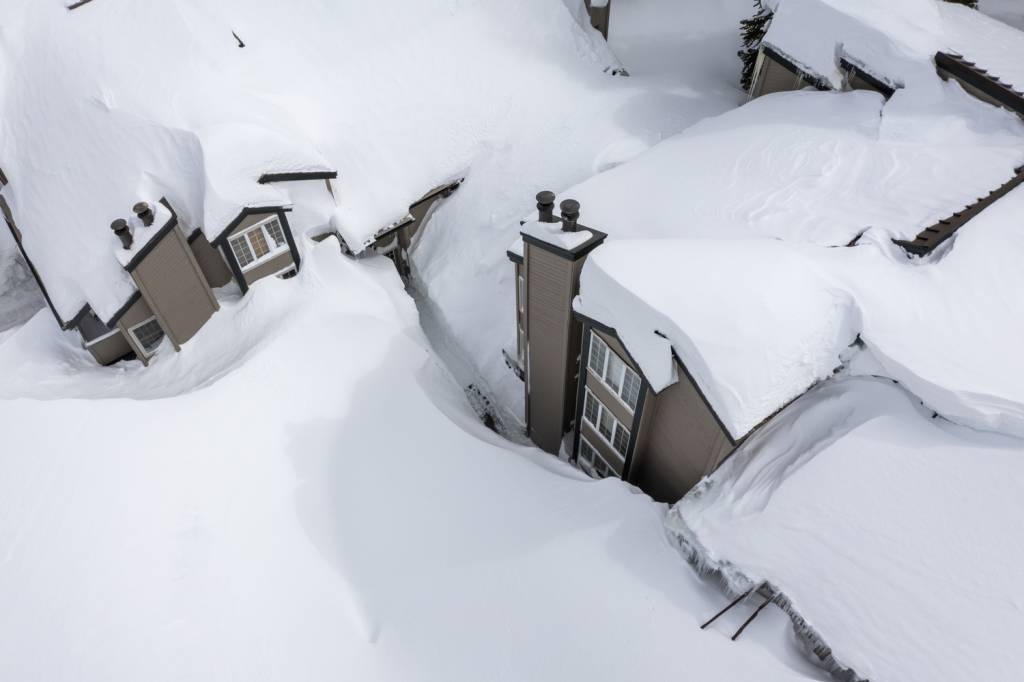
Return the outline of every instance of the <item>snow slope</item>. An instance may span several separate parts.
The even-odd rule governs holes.
[[[1020,538],[1024,513],[1019,483],[1024,473],[1024,442],[954,426],[935,418],[890,381],[852,379],[823,385],[798,402],[674,508],[668,526],[702,552],[709,566],[721,569],[735,590],[766,579],[792,601],[792,606],[832,649],[839,662],[870,680],[912,682],[1010,681],[1020,679],[1019,643],[1024,634],[1024,618],[1019,592]]]
[[[257,184],[261,173],[336,170],[338,205],[324,219],[294,226],[298,232],[336,228],[357,252],[380,230],[405,215],[410,204],[430,189],[498,153],[519,136],[559,136],[576,112],[628,100],[629,89],[603,70],[614,60],[595,31],[581,28],[562,2],[524,0],[512,11],[505,1],[393,0],[378,3],[301,1],[284,3],[104,0],[68,12],[61,0],[1,0],[5,29],[0,40],[0,162],[11,184],[3,191],[25,236],[25,248],[52,291],[59,314],[69,320],[86,301],[106,320],[132,292],[131,282],[112,256],[118,245],[107,226],[139,200],[170,199],[186,224],[216,236],[243,207],[288,204],[295,200],[288,186]],[[536,102],[550,92],[556,109],[541,109]]]
[[[0,603],[0,678],[7,680],[523,680],[804,679],[747,636],[737,644],[696,624],[721,606],[721,595],[688,572],[663,534],[663,508],[614,481],[594,482],[535,449],[513,448],[479,424],[456,387],[426,349],[414,309],[387,259],[348,261],[330,239],[307,254],[297,279],[260,281],[244,299],[224,298],[220,313],[178,354],[165,345],[147,370],[137,363],[97,368],[70,333],[60,333],[44,312],[0,343]]]

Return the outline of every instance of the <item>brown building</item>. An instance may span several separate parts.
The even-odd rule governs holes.
[[[611,0],[584,0],[586,9],[588,13],[590,21],[592,27],[599,31],[607,41],[610,23]]]
[[[542,191],[537,197],[539,220],[523,224],[521,249],[518,242],[507,253],[516,270],[517,357],[506,351],[506,361],[524,382],[526,427],[530,439],[544,450],[567,458],[593,477],[619,477],[641,488],[659,501],[676,501],[705,476],[714,471],[752,432],[736,437],[724,424],[678,355],[671,353],[678,380],[656,392],[616,330],[573,309],[580,287],[580,275],[588,256],[605,242],[606,234],[579,224],[579,205],[574,201],[563,201],[561,222],[553,217],[554,194]]]
[[[199,226],[187,230],[166,198],[153,205],[140,201],[133,209],[134,215],[130,220],[119,219],[110,224],[116,238],[111,237],[112,257],[116,257],[136,288],[110,319],[102,320],[88,303],[71,319],[63,320],[52,303],[47,287],[22,245],[23,235],[6,201],[0,196],[0,205],[6,222],[62,329],[79,331],[85,347],[99,364],[108,365],[127,358],[138,358],[146,365],[165,337],[176,350],[193,337],[220,307],[212,290],[235,281],[243,294],[258,280],[271,276],[288,277],[296,274],[301,260],[287,217],[288,208],[281,206],[245,208],[211,242]],[[335,173],[265,175],[259,182],[334,178]]]

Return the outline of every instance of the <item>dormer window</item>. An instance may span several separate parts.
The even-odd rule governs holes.
[[[242,271],[248,270],[289,250],[282,226],[278,217],[272,216],[237,234],[230,237],[229,242],[233,253]]]

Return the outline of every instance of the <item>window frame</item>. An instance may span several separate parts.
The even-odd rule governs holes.
[[[594,376],[631,414],[635,414],[643,388],[643,381],[639,374],[599,336],[591,331],[586,365],[588,373]],[[631,406],[620,393],[626,389],[626,376],[631,372],[636,379],[638,385],[636,403]],[[610,356],[615,355],[616,360],[622,365],[623,369],[618,380],[620,385],[617,390],[605,377],[612,362]],[[604,357],[600,374],[592,367],[591,360],[594,350],[595,341],[604,347]]]
[[[597,437],[607,444],[616,457],[620,458],[622,467],[624,468],[629,450],[629,446],[632,434],[631,429],[625,426],[603,403],[589,387],[585,387],[584,398],[584,408],[582,412],[583,421],[590,425]],[[600,424],[605,413],[612,420],[611,438],[606,438],[600,430]],[[590,420],[587,415],[586,404],[588,397],[592,398],[598,406],[596,422]],[[613,443],[620,430],[624,432],[626,441],[625,452],[620,452]]]
[[[227,240],[229,248],[242,273],[247,272],[286,252],[291,250],[286,229],[283,221],[279,215],[275,214],[267,217],[237,233],[230,235]],[[241,240],[252,255],[254,259],[244,266],[242,264],[235,249],[235,242]],[[269,249],[265,254],[257,257],[253,241],[250,235],[259,232]],[[277,220],[283,241],[279,245],[267,226]]]
[[[518,301],[518,310],[521,314],[525,312],[525,279],[523,274],[517,275]]]
[[[602,455],[600,450],[593,445],[586,437],[581,434],[579,448],[577,455],[577,463],[582,459],[584,466],[585,472],[592,477],[601,479],[611,477],[621,478]],[[589,460],[585,457],[583,457],[584,447],[588,448],[593,452],[596,459],[600,461],[600,465],[596,464],[593,458]],[[608,471],[602,474],[601,466]]]
[[[156,350],[163,341],[166,336],[166,332],[160,324],[155,315],[154,315],[128,328],[127,331],[134,341],[139,350],[148,358],[154,355]],[[161,332],[161,336],[157,343],[153,345],[152,350],[147,348],[137,334],[136,330],[153,322],[157,322],[156,323]]]

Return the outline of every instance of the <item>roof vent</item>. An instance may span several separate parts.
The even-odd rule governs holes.
[[[132,210],[142,222],[144,226],[148,227],[153,224],[155,217],[151,207],[147,202],[138,202],[133,206]]]
[[[557,222],[554,216],[554,205],[556,198],[555,193],[546,190],[540,192],[536,195],[538,212],[539,216],[539,221],[545,223],[552,223]]]
[[[572,199],[565,199],[560,204],[562,223],[562,230],[568,232],[576,232],[578,228],[577,222],[580,214],[580,203]]]
[[[132,233],[127,223],[124,219],[117,219],[112,222],[110,227],[120,240],[122,245],[125,250],[130,250],[133,243],[133,238]]]

